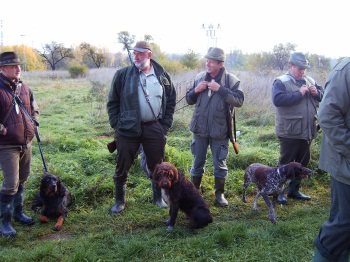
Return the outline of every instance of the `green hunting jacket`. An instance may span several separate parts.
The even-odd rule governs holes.
[[[141,120],[140,107],[138,102],[139,82],[139,70],[136,66],[133,65],[117,70],[112,81],[107,102],[107,110],[109,118],[110,126],[120,134],[125,136],[132,137],[140,136],[142,132],[141,127]],[[167,131],[172,125],[176,102],[176,92],[170,76],[160,64],[151,59],[151,62],[157,78],[163,89],[162,104],[162,115],[159,121],[166,130]]]
[[[220,87],[218,91],[213,93],[208,97],[208,90],[200,93],[195,94],[195,87],[206,78],[206,71],[197,74],[192,88],[186,93],[186,100],[189,105],[195,104],[195,108],[189,129],[195,134],[204,137],[208,137],[216,139],[225,139],[229,137],[228,115],[228,108],[242,107],[244,100],[244,94],[240,87],[240,80],[234,75],[224,70],[220,82]]]
[[[322,139],[319,163],[319,168],[329,173],[333,178],[342,183],[350,185],[350,57],[344,59],[335,66],[330,74],[325,86],[325,93],[318,112],[318,117],[319,123],[322,129]]]

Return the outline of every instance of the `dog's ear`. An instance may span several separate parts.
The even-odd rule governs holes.
[[[290,164],[288,168],[288,175],[292,181],[295,180],[295,168],[296,166],[292,164]]]
[[[176,182],[180,179],[180,176],[185,176],[184,172],[183,171],[178,169],[175,167],[173,171],[174,173],[174,177],[173,181]]]
[[[57,182],[56,180],[57,186],[57,191],[59,195],[64,196],[65,194],[65,188],[62,183],[60,178],[58,176],[57,178]]]
[[[44,198],[46,194],[46,191],[45,191],[47,182],[45,178],[45,176],[43,176],[40,183],[40,187],[39,194],[40,192],[40,197]]]

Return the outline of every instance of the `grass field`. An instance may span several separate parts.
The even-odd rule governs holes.
[[[31,202],[38,191],[43,165],[36,140],[33,141],[33,156],[32,173],[27,184],[25,204],[26,213],[34,217],[37,223],[31,227],[25,227],[13,222],[18,235],[15,239],[0,238],[0,261],[9,261],[282,261],[310,261],[314,252],[313,240],[322,224],[328,217],[330,199],[329,176],[317,169],[321,133],[312,144],[312,158],[309,167],[314,170],[314,175],[303,181],[301,190],[312,197],[312,201],[304,202],[291,199],[286,206],[276,205],[277,225],[272,224],[268,219],[268,210],[262,198],[258,200],[258,212],[253,211],[253,200],[256,190],[254,184],[248,188],[248,203],[243,203],[241,199],[244,169],[251,163],[258,162],[272,166],[277,164],[279,153],[279,145],[274,133],[274,114],[270,96],[272,82],[277,73],[261,76],[243,72],[235,72],[240,79],[246,97],[244,106],[237,110],[237,128],[240,132],[239,138],[240,152],[237,156],[231,147],[228,160],[229,172],[226,185],[226,196],[230,205],[226,209],[215,206],[211,158],[209,153],[203,184],[203,196],[209,205],[215,221],[203,230],[190,230],[183,214],[179,215],[176,226],[172,232],[167,232],[164,222],[169,212],[152,204],[152,193],[150,182],[143,173],[138,160],[131,170],[127,187],[126,209],[122,214],[110,215],[109,210],[114,203],[114,186],[112,178],[114,171],[114,154],[109,153],[106,146],[113,136],[105,109],[106,97],[114,70],[95,70],[87,78],[71,79],[64,73],[24,74],[22,78],[33,89],[41,111],[39,132],[41,139],[41,146],[50,173],[58,175],[73,195],[74,201],[62,230],[58,232],[53,231],[54,221],[47,224],[39,224],[38,216],[30,210]],[[193,108],[187,106],[182,98],[192,83],[194,72],[173,77],[178,93],[178,101],[174,123],[169,133],[165,159],[172,162],[189,176],[192,157],[189,148],[191,137],[189,126]],[[325,75],[314,76],[323,85]]]

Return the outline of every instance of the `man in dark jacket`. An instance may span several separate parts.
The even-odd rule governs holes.
[[[198,190],[200,186],[204,172],[204,166],[206,161],[208,148],[210,146],[212,154],[214,169],[215,196],[219,206],[228,206],[228,202],[224,196],[224,191],[225,181],[228,174],[228,169],[226,164],[226,160],[228,156],[229,132],[230,132],[228,118],[229,110],[234,110],[234,107],[242,107],[244,100],[244,95],[242,91],[239,87],[240,83],[239,79],[234,75],[226,71],[224,66],[225,54],[223,50],[215,47],[210,49],[206,57],[206,70],[196,75],[193,87],[186,93],[186,100],[189,105],[195,104],[195,108],[190,127],[193,134],[193,140],[191,144],[191,151],[194,156],[193,164],[190,170],[192,181]]]
[[[176,101],[176,94],[174,86],[169,75],[161,65],[151,59],[152,55],[151,45],[145,41],[138,41],[133,49],[134,57],[134,64],[123,68],[117,71],[113,79],[110,90],[107,105],[107,109],[111,126],[115,131],[115,141],[117,150],[115,175],[113,176],[116,189],[116,201],[111,210],[112,214],[122,212],[125,208],[125,196],[126,184],[129,170],[134,162],[134,161],[141,143],[146,159],[148,168],[151,174],[153,173],[155,166],[164,160],[164,153],[167,133],[172,124]],[[167,208],[166,203],[162,200],[161,189],[154,183],[152,183],[153,195],[153,202],[162,208]]]
[[[31,89],[24,83],[20,79],[21,68],[20,67],[21,63],[15,52],[4,52],[0,54],[0,67],[1,71],[0,76],[0,164],[3,175],[3,181],[0,192],[0,202],[1,232],[4,237],[8,236],[15,237],[17,233],[11,224],[11,218],[25,225],[33,225],[35,220],[25,215],[23,209],[23,204],[25,185],[30,173],[32,150],[31,142],[34,136],[36,125],[38,125],[37,118],[39,113]]]
[[[284,165],[293,161],[298,162],[306,167],[310,160],[310,145],[317,132],[317,111],[319,104],[323,96],[323,88],[316,83],[314,79],[305,75],[305,70],[310,68],[309,63],[306,59],[303,53],[295,52],[291,54],[289,61],[289,71],[285,74],[279,77],[274,81],[272,89],[272,99],[276,109],[275,125],[276,129],[276,134],[280,142],[280,156],[278,165]],[[301,180],[290,181],[288,188],[288,197],[304,200],[310,200],[310,197],[299,192]],[[282,192],[278,198],[278,202],[282,204],[286,204],[287,200]]]

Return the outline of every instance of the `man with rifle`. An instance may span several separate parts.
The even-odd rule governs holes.
[[[20,78],[21,69],[20,66],[22,63],[15,52],[4,52],[0,54],[0,159],[0,164],[3,176],[3,180],[0,192],[0,205],[1,231],[3,237],[15,237],[17,233],[12,226],[11,221],[12,217],[17,221],[25,225],[34,225],[34,220],[24,214],[23,205],[25,185],[30,173],[32,153],[32,140],[34,136],[36,126],[38,126],[37,117],[39,113],[32,91]]]
[[[164,159],[164,153],[167,134],[169,129],[172,125],[176,102],[176,92],[170,76],[162,66],[152,59],[152,52],[151,45],[145,41],[140,41],[132,48],[134,57],[132,65],[122,68],[115,73],[111,86],[108,98],[107,107],[108,114],[111,127],[115,130],[115,145],[117,150],[115,175],[113,176],[116,190],[116,200],[115,204],[111,209],[111,213],[121,213],[125,208],[125,195],[128,173],[136,158],[140,145],[142,145],[146,159],[148,168],[151,174],[157,164],[161,163]],[[161,189],[154,183],[152,183],[153,197],[153,202],[162,208],[167,208],[166,203],[162,200]]]
[[[204,166],[206,162],[208,146],[210,145],[214,167],[215,196],[219,206],[228,206],[228,202],[224,196],[224,191],[225,181],[228,174],[228,169],[226,164],[226,160],[228,156],[228,151],[229,137],[234,144],[235,142],[232,138],[232,119],[231,115],[235,107],[242,107],[244,100],[244,94],[240,88],[240,80],[234,75],[226,71],[224,66],[225,54],[223,50],[215,47],[210,49],[206,57],[206,71],[200,73],[196,75],[193,86],[186,94],[186,100],[189,105],[195,104],[195,108],[192,119],[190,128],[193,134],[193,140],[191,144],[191,151],[194,156],[193,164],[190,170],[192,181],[198,190],[200,186],[204,172]]]

